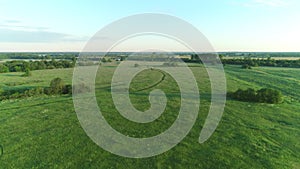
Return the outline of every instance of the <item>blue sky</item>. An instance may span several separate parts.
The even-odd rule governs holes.
[[[149,1],[133,0],[100,0],[96,1],[88,0],[28,0],[24,1],[16,0],[0,0],[0,51],[81,51],[89,38],[93,36],[96,32],[106,25],[114,21],[123,17],[141,13],[149,12],[169,14],[185,20],[199,29],[208,39],[217,51],[300,51],[300,1],[296,0],[211,0],[213,1],[201,0],[180,1],[172,0],[153,0]],[[179,49],[174,46],[174,51]]]

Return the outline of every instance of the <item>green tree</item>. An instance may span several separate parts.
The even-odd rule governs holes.
[[[280,91],[272,89],[266,88],[261,89],[257,91],[253,90],[255,89],[248,88],[247,90],[238,89],[237,91],[230,93],[228,93],[228,96],[234,99],[236,99],[242,101],[252,102],[269,103],[273,104],[277,103],[281,103],[283,99],[282,100],[282,95]]]
[[[32,75],[30,69],[28,68],[26,68],[25,73],[21,76],[26,77],[28,77]]]
[[[0,64],[0,73],[2,73],[9,72],[9,68],[6,66],[2,64]]]
[[[280,91],[272,89],[266,88],[264,88],[257,91],[257,97],[259,102],[267,103],[271,103],[273,104],[282,102],[282,95]]]
[[[52,80],[50,84],[50,94],[62,94],[63,90],[65,86],[63,80],[60,78],[56,78]]]

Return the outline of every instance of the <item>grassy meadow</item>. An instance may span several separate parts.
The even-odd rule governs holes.
[[[73,105],[72,96],[68,95],[56,96],[41,96],[10,100],[4,100],[0,102],[0,143],[5,151],[0,158],[0,168],[113,168],[193,168],[276,168],[280,169],[289,168],[300,168],[300,100],[300,69],[295,68],[255,67],[251,69],[242,69],[238,66],[225,65],[228,91],[234,91],[240,88],[245,89],[249,87],[257,89],[267,87],[279,90],[284,94],[284,102],[279,104],[249,103],[228,99],[222,119],[212,137],[203,144],[198,143],[199,134],[206,118],[210,104],[210,84],[208,76],[204,68],[200,65],[194,65],[190,68],[194,74],[198,84],[200,95],[201,105],[197,121],[188,135],[174,148],[158,156],[141,159],[133,159],[121,157],[110,153],[97,146],[85,133],[78,121]],[[130,121],[121,116],[114,107],[110,92],[110,80],[117,65],[112,64],[104,65],[98,71],[96,82],[96,93],[98,104],[102,111],[105,118],[112,127],[123,134],[133,137],[148,137],[156,135],[166,130],[176,120],[180,106],[180,99],[179,90],[173,78],[169,75],[156,70],[146,70],[138,74],[133,80],[130,86],[130,97],[133,104],[137,109],[143,111],[148,109],[150,105],[148,99],[149,92],[156,88],[164,91],[168,99],[168,104],[164,113],[156,120],[150,123],[141,124]],[[32,77],[22,77],[22,73],[0,73],[0,86],[5,90],[9,90],[49,86],[50,81],[57,77],[62,78],[66,84],[71,84],[73,69],[32,70]]]

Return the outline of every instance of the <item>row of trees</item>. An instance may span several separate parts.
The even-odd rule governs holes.
[[[71,60],[79,56],[79,53],[77,52],[56,52],[36,53],[26,52],[22,53],[18,52],[19,53],[0,53],[0,59],[67,59]]]
[[[4,63],[0,63],[0,73],[11,72],[25,72],[29,70],[39,70],[46,69],[65,68],[71,68],[75,66],[75,60],[69,61],[71,60],[55,60],[53,59],[49,61],[45,60],[39,61],[28,61],[30,62],[24,61],[9,61]]]
[[[280,103],[283,101],[281,92],[280,91],[268,88],[264,88],[259,90],[255,90],[251,88],[249,88],[245,90],[239,89],[237,91],[228,93],[228,96],[231,98],[242,101],[252,102],[269,103],[273,104]]]
[[[225,55],[220,55],[219,57],[224,65],[228,64],[237,65],[242,65],[243,68],[249,69],[252,67],[264,66],[281,67],[287,67],[300,68],[300,59],[296,60],[277,60],[270,58],[272,57],[264,58],[254,58],[250,57],[238,58],[227,58],[223,56]],[[190,63],[202,63],[202,60],[200,60],[199,56],[207,63],[215,63],[216,59],[216,55],[210,54],[191,54],[191,58],[185,58],[181,59],[185,62]]]
[[[277,57],[300,57],[300,53],[298,52],[220,52],[219,54],[220,56],[233,57],[243,57],[260,58]]]
[[[281,67],[287,67],[300,68],[300,59],[298,60],[277,60],[271,59],[270,57],[266,59],[261,59],[243,58],[237,58],[227,59],[225,58],[221,60],[223,64],[243,65],[245,65],[245,67],[251,67],[264,66]]]
[[[55,95],[68,94],[72,94],[72,85],[65,85],[65,84],[61,78],[54,78],[50,83],[49,87],[44,87],[46,88],[40,87],[28,89],[24,89],[10,90],[4,91],[0,89],[0,100],[13,99],[23,98],[35,96],[44,95]]]

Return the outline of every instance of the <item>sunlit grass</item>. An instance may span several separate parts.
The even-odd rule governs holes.
[[[130,159],[117,156],[105,151],[90,140],[81,127],[75,113],[71,96],[43,96],[13,100],[7,100],[0,102],[0,143],[4,148],[4,153],[0,160],[0,168],[131,168],[276,168],[280,169],[299,166],[300,148],[299,140],[300,136],[300,102],[289,100],[281,104],[271,104],[251,103],[227,100],[223,117],[216,131],[208,141],[202,144],[198,144],[198,138],[209,108],[210,100],[207,96],[210,92],[210,84],[206,71],[201,67],[191,67],[199,86],[201,105],[198,118],[194,126],[186,138],[174,148],[169,151],[158,156],[144,159]],[[162,88],[170,99],[166,113],[154,122],[147,124],[137,124],[122,117],[113,107],[112,99],[110,97],[110,80],[115,67],[108,66],[99,71],[96,82],[97,86],[96,90],[97,98],[107,120],[116,130],[133,137],[146,137],[158,134],[168,128],[177,117],[179,105],[178,89],[171,77],[167,76],[164,81],[154,87],[136,92],[134,90],[149,86],[160,80],[161,73],[153,71],[146,71],[138,75],[131,84],[132,92],[130,96],[134,106],[138,109],[145,110],[150,105],[147,101],[149,92],[155,88]],[[227,88],[230,92],[240,88],[252,87],[257,89],[267,87],[278,89],[288,98],[300,98],[299,82],[300,69],[280,68],[269,68],[261,67],[250,70],[241,69],[237,66],[226,65]],[[32,71],[32,77],[21,77],[21,73],[8,73],[0,74],[0,85],[6,89],[20,87],[48,86],[51,80],[56,77],[62,78],[66,83],[71,84],[72,78],[72,69],[57,69],[55,70],[46,70]],[[14,82],[18,85],[7,85]]]

